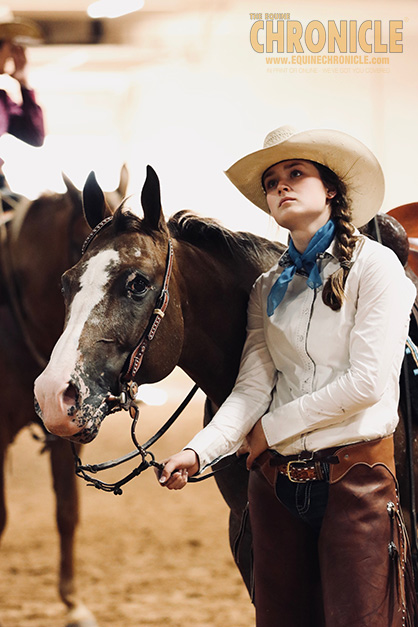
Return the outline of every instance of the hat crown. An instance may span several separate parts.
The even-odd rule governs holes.
[[[41,43],[43,39],[43,35],[38,25],[31,20],[19,18],[15,17],[8,7],[0,4],[0,41],[3,40],[15,43],[17,45],[27,46]]]
[[[296,128],[290,125],[284,125],[268,133],[264,141],[263,148],[268,148],[272,146],[276,145],[288,139],[299,131]]]

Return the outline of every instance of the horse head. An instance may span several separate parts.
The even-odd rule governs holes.
[[[120,387],[120,378],[138,341],[147,329],[157,306],[158,312],[160,294],[167,274],[167,256],[171,243],[161,207],[159,180],[153,169],[148,167],[141,198],[144,215],[142,220],[122,206],[104,221],[108,209],[102,190],[91,172],[83,189],[83,202],[86,219],[92,231],[84,246],[85,251],[79,262],[62,276],[62,287],[66,309],[66,321],[63,333],[52,352],[48,365],[35,382],[35,397],[41,416],[49,432],[80,442],[90,442],[97,434],[102,420],[113,408],[109,399],[118,394]],[[164,319],[150,349],[146,353],[135,379],[140,383],[153,382],[167,376],[179,361],[183,341],[184,325],[179,295],[178,279],[173,271],[169,286],[170,302]]]

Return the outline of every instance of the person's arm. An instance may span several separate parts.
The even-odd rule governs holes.
[[[12,56],[14,63],[14,70],[11,76],[19,82],[22,95],[22,104],[18,105],[8,98],[9,110],[9,119],[8,132],[23,141],[31,145],[38,147],[43,145],[45,134],[43,113],[41,107],[36,103],[34,90],[29,87],[26,73],[27,61],[24,48],[17,46],[13,46],[12,51]]]
[[[187,445],[184,450],[168,458],[159,482],[171,489],[179,489],[187,483],[187,473],[182,475],[175,471],[186,470],[190,475],[203,470],[209,465],[215,463],[219,458],[237,451],[248,433],[259,419],[267,410],[271,402],[271,394],[275,384],[277,375],[276,369],[265,341],[262,305],[260,297],[260,282],[257,280],[250,295],[248,311],[247,336],[242,355],[238,377],[230,395],[222,405],[209,424],[196,435]]]
[[[321,389],[302,396],[264,415],[261,422],[269,446],[274,446],[313,430],[336,424],[345,420],[378,402],[382,398],[394,368],[400,366],[403,357],[408,328],[410,312],[415,296],[415,289],[410,281],[406,278],[404,270],[392,251],[386,248],[375,248],[373,253],[362,260],[363,266],[360,279],[357,309],[354,325],[350,335],[349,349],[350,353],[350,367],[346,372]],[[330,328],[330,341],[337,341]]]

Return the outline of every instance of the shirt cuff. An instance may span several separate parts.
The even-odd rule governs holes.
[[[243,441],[241,441],[231,448],[227,441],[218,431],[212,428],[210,424],[195,435],[189,443],[183,448],[191,449],[197,454],[200,463],[199,474],[203,472],[208,466],[211,466],[225,456],[232,454],[237,451]]]

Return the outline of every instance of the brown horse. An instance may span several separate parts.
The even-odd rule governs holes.
[[[135,375],[138,384],[161,380],[178,364],[202,388],[214,409],[222,403],[232,388],[237,373],[245,332],[247,298],[255,278],[276,262],[283,246],[249,234],[232,233],[212,221],[181,212],[165,223],[161,210],[158,178],[150,167],[142,194],[143,220],[120,209],[104,223],[100,223],[106,209],[103,196],[93,176],[89,177],[84,190],[84,203],[87,218],[93,231],[81,260],[63,276],[63,288],[67,309],[67,324],[64,332],[54,349],[48,367],[36,381],[35,392],[46,427],[52,432],[77,442],[89,442],[97,435],[101,422],[110,412],[120,389],[121,372],[131,371],[133,350],[151,343],[143,355],[142,363]],[[236,462],[216,475],[219,487],[230,508],[230,540],[237,562],[248,588],[251,584],[250,547],[251,537],[249,528],[242,525],[247,499],[248,474],[242,464]],[[404,466],[405,446],[403,431],[397,433],[397,461],[401,472]],[[162,290],[169,274],[169,303],[162,321],[162,303],[166,303],[166,294]],[[157,333],[154,326],[161,321]]]
[[[60,287],[60,275],[78,260],[82,243],[89,230],[82,212],[81,194],[68,179],[64,178],[68,190],[63,194],[44,194],[35,201],[19,203],[7,224],[2,227],[0,278],[0,378],[2,389],[0,429],[0,535],[6,524],[6,508],[4,486],[4,462],[8,446],[23,427],[37,421],[33,406],[33,381],[43,368],[54,344],[62,331],[64,320],[64,309]],[[68,609],[68,624],[74,627],[96,627],[95,619],[76,594],[74,575],[74,535],[78,520],[78,505],[77,488],[74,476],[74,463],[69,443],[59,438],[48,437],[47,442],[56,499],[56,517],[60,541],[59,592]],[[116,204],[126,192],[126,169],[122,169],[119,189],[112,193],[111,202]]]
[[[418,203],[414,202],[397,207],[388,212],[389,216],[397,221],[401,225],[407,235],[408,247],[408,251],[406,271],[408,275],[418,289]],[[418,307],[416,302],[414,309],[414,313],[415,323],[412,335],[415,343],[418,344]]]
[[[408,265],[415,275],[418,276],[418,202],[414,202],[408,204],[402,205],[389,211],[388,214],[390,216],[398,222],[406,232],[409,246],[408,257]]]

